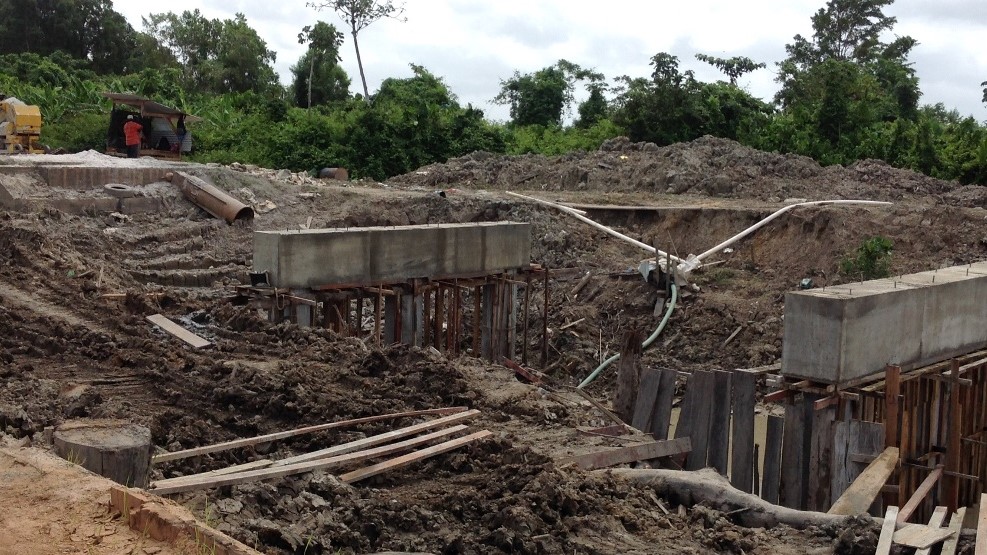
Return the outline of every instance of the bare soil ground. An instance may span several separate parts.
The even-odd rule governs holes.
[[[645,355],[646,364],[679,369],[756,367],[780,359],[784,294],[808,276],[818,285],[857,279],[839,275],[839,260],[870,236],[882,235],[894,241],[893,272],[904,273],[982,260],[987,252],[987,196],[980,187],[963,187],[869,161],[846,167],[821,168],[809,159],[754,151],[729,141],[708,138],[665,148],[614,140],[597,151],[560,157],[472,155],[396,178],[385,184],[320,182],[243,167],[198,169],[223,189],[266,210],[251,223],[228,226],[186,203],[164,184],[149,185],[144,192],[172,199],[164,213],[118,216],[0,212],[0,431],[15,438],[37,437],[43,428],[77,416],[125,418],[150,426],[156,446],[173,450],[330,421],[397,411],[463,405],[483,410],[475,427],[494,431],[492,439],[350,487],[321,472],[177,497],[233,537],[269,553],[323,553],[398,550],[455,553],[862,553],[875,542],[874,530],[747,530],[732,524],[727,516],[700,508],[664,515],[654,495],[603,474],[585,473],[557,463],[561,457],[621,442],[578,434],[575,426],[604,425],[605,418],[563,387],[553,395],[519,382],[503,367],[401,346],[382,346],[323,330],[269,323],[254,310],[230,304],[231,286],[248,281],[254,229],[330,227],[509,220],[532,222],[532,261],[561,271],[552,282],[547,373],[560,384],[576,384],[602,359],[616,351],[627,329],[653,330],[656,292],[638,277],[624,275],[647,255],[559,212],[505,195],[504,190],[577,203],[661,206],[662,211],[604,211],[596,217],[636,238],[682,255],[704,251],[796,198],[892,200],[890,208],[819,207],[794,210],[719,256],[722,263],[695,275],[701,293],[684,299],[663,336]],[[301,452],[408,424],[396,421],[277,443],[275,453],[239,450],[169,464],[157,470],[159,478],[178,476],[268,456]],[[215,342],[213,350],[193,351],[151,326],[143,318],[160,311]],[[602,400],[613,396],[613,376],[607,373],[588,390]],[[577,296],[570,293],[585,270],[595,276]],[[535,308],[526,316],[532,329],[542,328]],[[528,351],[539,361],[537,333]],[[100,296],[126,291],[123,299]]]
[[[15,555],[97,554],[104,555],[196,555],[194,546],[180,548],[152,539],[148,535],[131,529],[117,512],[109,510],[107,493],[112,482],[83,470],[78,466],[38,450],[0,446],[0,497],[3,501],[3,514],[0,520],[0,555]]]

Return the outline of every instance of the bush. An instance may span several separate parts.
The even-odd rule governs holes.
[[[107,130],[109,125],[109,115],[104,113],[77,113],[54,121],[43,121],[41,142],[53,148],[63,148],[70,152],[77,152],[91,149],[102,153],[106,147]]]
[[[844,276],[855,279],[867,280],[884,278],[890,276],[890,267],[893,243],[885,237],[876,236],[866,240],[856,249],[855,253],[846,255],[840,262],[840,271]]]

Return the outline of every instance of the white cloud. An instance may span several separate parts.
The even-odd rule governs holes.
[[[506,107],[490,104],[502,81],[516,70],[526,74],[551,65],[561,58],[604,73],[610,79],[621,75],[650,76],[649,59],[663,50],[679,57],[682,69],[692,69],[704,81],[723,77],[693,56],[699,52],[724,57],[743,55],[768,64],[768,68],[746,76],[741,83],[753,94],[770,101],[777,88],[774,78],[775,63],[785,57],[784,45],[796,34],[811,35],[811,15],[825,4],[824,0],[751,0],[743,3],[720,0],[692,0],[685,2],[642,0],[590,4],[571,0],[502,0],[494,3],[471,0],[410,0],[406,5],[407,23],[383,19],[367,28],[360,35],[361,52],[371,92],[386,78],[410,76],[409,63],[419,64],[443,79],[462,102],[484,109],[492,119],[507,119]],[[922,103],[941,103],[984,121],[987,117],[979,83],[987,79],[987,48],[982,47],[987,28],[987,13],[981,0],[899,0],[886,11],[899,19],[894,32],[911,36],[920,41],[912,56],[923,93]],[[300,1],[273,3],[267,1],[205,2],[201,0],[173,0],[151,11],[144,2],[120,1],[114,7],[139,29],[142,14],[199,8],[206,17],[228,18],[239,12],[277,54],[276,67],[284,83],[290,82],[289,68],[304,52],[296,37],[301,28],[320,19],[343,29],[341,21],[330,11],[317,12]],[[352,91],[361,89],[351,37],[347,34],[341,62],[353,80]]]

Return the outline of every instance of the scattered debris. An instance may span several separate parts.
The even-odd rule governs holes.
[[[194,348],[198,349],[206,347],[213,343],[197,335],[192,333],[160,314],[155,314],[145,318],[150,322],[156,325],[170,334],[180,339]]]

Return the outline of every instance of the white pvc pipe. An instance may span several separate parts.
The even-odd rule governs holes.
[[[517,197],[522,198],[555,208],[567,213],[591,226],[615,237],[656,255],[660,259],[670,259],[677,263],[686,263],[686,260],[680,258],[657,249],[640,241],[634,239],[596,222],[580,214],[576,209],[547,201],[507,191],[507,194]]]
[[[701,262],[705,257],[718,252],[749,235],[783,214],[797,207],[833,204],[848,204],[882,206],[889,205],[893,203],[881,201],[851,200],[828,200],[826,201],[812,201],[794,204],[783,207],[757,223],[741,232],[700,254],[695,256],[690,255],[687,261],[679,265],[678,270],[686,274],[701,266]]]
[[[797,207],[843,204],[882,206],[892,205],[892,202],[859,200],[837,200],[811,201],[793,204],[781,208],[752,226],[698,255],[690,255],[687,260],[671,255],[600,224],[582,215],[579,210],[552,202],[508,191],[507,194],[528,200],[566,212],[589,225],[615,237],[656,255],[656,263],[662,259],[670,259],[678,265],[677,269],[682,275],[687,275],[700,266],[703,259],[739,241],[783,214]]]

